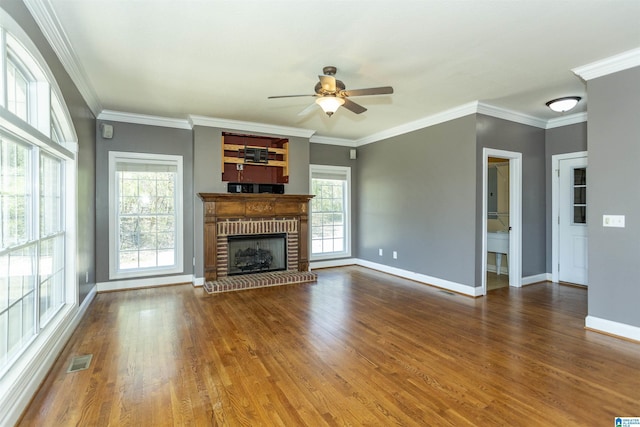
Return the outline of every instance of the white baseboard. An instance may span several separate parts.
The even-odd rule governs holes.
[[[640,327],[617,322],[592,316],[587,316],[585,320],[585,327],[592,330],[629,339],[636,341],[640,341]]]
[[[169,276],[153,277],[138,279],[131,279],[97,283],[97,292],[114,291],[136,289],[169,285],[185,283],[192,283],[193,279],[193,275],[178,275],[174,276]]]
[[[361,266],[388,273],[394,275],[412,280],[429,285],[474,297],[482,295],[482,287],[474,287],[434,277],[397,268],[360,259],[356,259],[356,263]]]
[[[542,273],[540,274],[531,276],[523,277],[521,283],[522,286],[530,285],[531,284],[538,283],[546,281],[551,281],[551,274],[547,273]]]
[[[79,307],[73,307],[60,314],[63,316],[58,327],[38,338],[44,340],[42,344],[31,357],[27,354],[23,359],[30,361],[21,365],[18,361],[2,380],[4,392],[0,393],[0,426],[15,425],[48,374],[50,370],[74,331],[87,311],[96,294],[96,287],[94,286]],[[5,386],[4,382],[9,383]]]
[[[353,258],[344,258],[340,259],[321,261],[311,261],[310,266],[311,270],[316,269],[347,266],[350,265],[356,265],[358,262],[358,260]]]
[[[205,279],[204,277],[197,277],[194,275],[192,279],[192,283],[194,287],[199,287],[204,285]]]

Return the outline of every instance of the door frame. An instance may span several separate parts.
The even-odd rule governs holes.
[[[552,249],[551,280],[556,283],[559,282],[559,273],[558,269],[559,261],[559,226],[558,222],[560,202],[559,198],[560,188],[559,179],[560,161],[572,159],[584,158],[588,161],[588,151],[579,151],[581,152],[576,152],[552,155],[552,168],[551,172],[552,176],[552,212],[551,216],[552,230]]]
[[[488,171],[489,157],[509,159],[509,216],[511,229],[509,235],[509,251],[508,255],[509,287],[522,287],[522,153],[488,148],[484,147],[483,151],[482,174],[482,232],[481,271],[482,295],[487,295],[487,284],[486,280],[487,270],[487,224],[488,208],[487,204],[488,184]]]

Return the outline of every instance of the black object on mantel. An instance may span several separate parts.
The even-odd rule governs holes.
[[[239,183],[228,183],[228,193],[257,193],[280,194],[284,194],[284,184],[261,184]]]

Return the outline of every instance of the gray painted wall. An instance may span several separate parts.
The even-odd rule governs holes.
[[[526,277],[546,273],[546,259],[545,172],[545,131],[542,129],[484,115],[477,114],[477,141],[476,164],[477,168],[474,180],[477,196],[475,208],[477,225],[476,244],[476,282],[480,287],[482,271],[481,259],[482,237],[482,152],[484,147],[522,153],[522,276]]]
[[[203,278],[204,274],[203,245],[203,205],[197,193],[227,193],[227,183],[222,181],[221,137],[224,129],[202,126],[193,126],[193,190],[192,196],[194,209],[193,214],[193,236],[195,260],[194,274],[196,278]],[[285,137],[289,139],[289,183],[285,185],[285,194],[308,194],[309,172],[309,158],[310,144],[308,139],[297,137]],[[283,137],[282,135],[270,135],[251,132],[252,135],[276,136]],[[238,132],[229,130],[229,132]]]
[[[95,245],[95,118],[75,85],[60,62],[22,1],[8,0],[1,0],[0,5],[20,26],[34,43],[50,68],[60,88],[67,106],[69,110],[79,143],[78,162],[77,211],[77,238],[76,279],[79,289],[80,304],[95,285],[95,270],[96,266]],[[84,279],[87,272],[89,273],[89,280]]]
[[[114,126],[113,139],[103,139],[97,132],[96,165],[96,239],[96,258],[102,261],[96,267],[96,282],[109,282],[109,206],[108,152],[117,151],[177,155],[183,156],[183,166],[184,180],[183,184],[184,198],[184,245],[183,274],[192,274],[193,270],[193,225],[193,148],[191,130],[186,130],[116,122],[104,122]],[[98,120],[97,130],[103,121]]]
[[[469,286],[475,286],[476,196],[476,127],[475,114],[364,146],[358,148],[358,164],[357,175],[359,190],[356,199],[359,207],[357,251],[359,258]],[[398,252],[398,259],[394,260],[391,255],[394,250]],[[383,248],[383,257],[378,256],[378,248]]]
[[[589,105],[588,137],[589,143],[589,183],[587,189],[587,216],[591,219],[588,224],[588,282],[588,312],[590,316],[640,327],[640,311],[637,306],[640,301],[640,264],[638,256],[640,252],[640,191],[638,183],[638,162],[640,158],[640,73],[640,67],[631,69],[588,81],[587,86]],[[602,214],[617,214],[626,216],[626,228],[602,228]]]
[[[349,167],[351,168],[351,186],[350,190],[351,200],[351,231],[350,235],[351,245],[351,257],[358,257],[358,252],[356,243],[358,240],[358,227],[359,223],[358,218],[359,213],[357,196],[359,185],[357,169],[358,167],[358,159],[350,160],[350,153],[351,147],[312,143],[310,146],[310,164]]]
[[[559,154],[587,151],[587,122],[570,125],[546,130],[545,141],[545,168],[546,184],[545,188],[546,216],[547,220],[546,235],[547,244],[546,245],[546,272],[551,274],[552,270],[552,191],[552,156]]]

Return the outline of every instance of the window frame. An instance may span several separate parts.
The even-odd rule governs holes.
[[[113,280],[176,274],[183,272],[184,258],[184,224],[183,205],[184,195],[183,156],[179,155],[110,151],[109,156],[108,174],[109,178],[109,280]],[[118,226],[119,220],[117,171],[115,166],[121,162],[126,162],[146,164],[168,164],[175,165],[177,169],[176,176],[174,200],[175,212],[175,244],[174,248],[175,254],[175,262],[172,266],[150,267],[145,267],[133,269],[118,269],[120,231]]]
[[[74,324],[74,319],[79,310],[79,284],[76,276],[77,222],[77,163],[78,139],[69,111],[55,77],[43,56],[27,34],[6,11],[0,8],[0,136],[29,147],[30,164],[28,174],[28,184],[31,195],[27,220],[30,226],[26,242],[13,242],[0,249],[2,255],[20,254],[21,249],[33,247],[33,252],[28,255],[34,264],[34,271],[27,273],[36,277],[34,284],[34,302],[29,311],[33,319],[29,326],[34,332],[29,338],[23,338],[22,345],[12,354],[7,354],[0,365],[0,425],[8,421],[10,425],[17,419],[16,404],[20,405],[25,393],[33,393],[61,350],[60,343],[64,343]],[[57,211],[60,216],[61,229],[47,236],[40,236],[40,159],[44,154],[60,159],[60,173],[62,178],[59,184],[60,193],[63,197]],[[43,319],[40,304],[39,258],[41,245],[49,243],[53,237],[58,245],[51,253],[57,255],[63,270],[58,270],[56,284],[57,299]],[[23,120],[7,108],[7,67],[9,56],[13,56],[12,65],[18,65],[29,77],[27,92],[27,119]],[[53,140],[51,130],[51,114],[58,114],[58,128],[63,140]],[[5,274],[8,281],[10,274],[7,269]]]
[[[318,175],[334,175],[344,177],[343,209],[344,221],[344,251],[313,253],[313,198],[311,201],[311,206],[309,210],[309,223],[310,261],[317,261],[351,257],[351,232],[352,228],[351,213],[351,167],[347,166],[325,165],[311,164],[309,170],[309,188],[310,194],[313,194],[313,180],[318,179]]]

